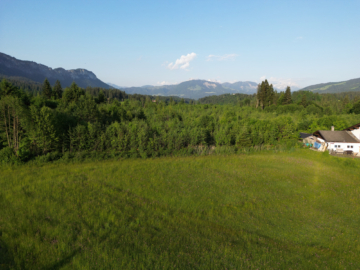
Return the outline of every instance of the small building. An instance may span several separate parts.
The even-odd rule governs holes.
[[[300,140],[301,138],[303,142],[306,146],[313,147],[316,141],[316,137],[312,134],[306,133],[300,133]]]
[[[333,151],[337,153],[359,154],[360,150],[360,141],[352,132],[347,130],[339,131],[334,131],[332,127],[332,131],[326,130],[318,130],[312,134],[316,137],[316,141],[313,146],[320,151],[324,151],[326,150]]]

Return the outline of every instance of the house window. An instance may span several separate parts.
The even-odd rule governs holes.
[[[353,148],[353,145],[351,145],[351,148]]]
[[[349,144],[348,146],[347,144],[347,148],[350,148]]]

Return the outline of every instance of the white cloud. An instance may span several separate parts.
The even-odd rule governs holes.
[[[220,61],[233,60],[239,55],[235,54],[227,54],[219,56],[215,55],[210,55],[207,57],[207,61],[210,61],[215,60]]]
[[[300,88],[299,84],[294,80],[292,79],[276,78],[274,77],[266,78],[266,76],[262,76],[259,80],[263,81],[266,79],[268,80],[269,84],[273,84],[274,88],[277,89],[281,90],[285,90],[287,86],[290,86],[292,90],[296,90]]]
[[[299,42],[304,39],[303,38],[302,36],[301,36],[299,36],[295,38],[294,41],[295,42]]]
[[[174,70],[180,68],[180,69],[184,69],[188,68],[190,64],[189,63],[196,57],[196,53],[190,53],[186,55],[183,55],[178,59],[175,61],[175,64],[172,62],[167,65],[167,68],[171,70]]]

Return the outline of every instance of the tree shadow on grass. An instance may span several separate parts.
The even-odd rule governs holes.
[[[1,234],[0,236],[0,270],[10,269],[14,267],[14,261],[12,253],[10,251],[6,245],[1,239]]]

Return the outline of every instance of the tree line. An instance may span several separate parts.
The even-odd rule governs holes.
[[[114,89],[110,90],[95,88],[80,88],[75,83],[63,89],[58,81],[52,87],[46,79],[39,94],[35,95],[16,86],[6,80],[0,82],[0,162],[23,162],[40,159],[51,160],[75,155],[79,153],[128,157],[153,157],[166,155],[189,154],[197,153],[201,148],[213,146],[216,148],[227,147],[234,152],[258,145],[272,145],[293,143],[297,141],[299,131],[312,132],[318,129],[329,129],[333,125],[339,130],[358,122],[356,107],[358,103],[346,103],[340,114],[322,107],[317,95],[293,94],[289,103],[285,91],[283,99],[265,80],[260,86],[259,95],[246,97],[242,95],[239,103],[225,105],[213,104],[203,104],[170,97],[164,98],[137,95],[133,96]],[[280,100],[284,100],[284,105],[277,105]]]

